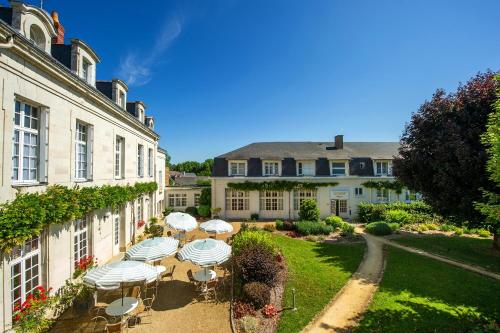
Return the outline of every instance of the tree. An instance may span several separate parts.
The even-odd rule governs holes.
[[[312,199],[306,199],[301,202],[299,212],[299,218],[304,221],[319,221],[320,217],[320,211],[317,204],[316,200]]]
[[[208,159],[203,162],[191,161],[187,161],[176,164],[173,164],[171,169],[175,171],[190,173],[194,173],[198,176],[211,176],[212,172],[213,164],[213,159]]]
[[[493,112],[492,106],[498,84],[493,78],[493,73],[488,72],[476,76],[464,85],[460,85],[455,93],[447,94],[442,90],[437,90],[431,100],[423,103],[406,126],[401,141],[399,155],[394,162],[394,174],[406,186],[423,194],[424,199],[436,211],[447,217],[453,217],[461,221],[468,220],[471,225],[480,225],[483,216],[474,208],[474,202],[482,200],[481,188],[493,192],[496,186],[489,178],[485,168],[488,157],[485,148],[481,143],[481,136],[485,131],[489,115]]]
[[[167,153],[169,152],[165,151],[166,158],[165,159],[165,165],[166,167],[170,167],[171,165],[171,156]]]
[[[482,137],[482,141],[485,146],[489,158],[487,162],[486,167],[492,181],[496,184],[497,190],[500,186],[500,91],[499,89],[498,94],[499,97],[494,104],[495,112],[490,114],[487,126],[487,130]],[[494,233],[494,237],[493,247],[500,250],[500,194],[498,192],[486,191],[483,192],[484,203],[477,203],[476,207],[485,217],[484,226]],[[500,80],[500,76],[496,76],[496,81]]]

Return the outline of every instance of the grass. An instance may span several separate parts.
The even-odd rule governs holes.
[[[496,251],[492,249],[492,239],[482,239],[466,237],[452,236],[420,236],[418,237],[411,237],[397,238],[392,240],[398,243],[427,251],[428,252],[448,257],[462,262],[479,266],[496,273],[500,273],[500,251]]]
[[[288,278],[285,288],[284,306],[292,306],[292,288],[296,289],[296,301],[297,311],[287,310],[283,312],[277,329],[277,333],[287,333],[300,332],[329,302],[342,287],[356,270],[363,257],[364,244],[330,244],[305,241],[282,236],[276,236],[276,241],[282,249],[288,265]]]
[[[379,288],[374,297],[373,301],[355,333],[374,332],[429,332],[452,333],[469,332],[481,325],[481,318],[499,318],[500,312],[500,286],[499,282],[453,266],[397,249],[388,247],[387,252],[387,266]],[[491,332],[485,330],[473,331],[476,332]]]

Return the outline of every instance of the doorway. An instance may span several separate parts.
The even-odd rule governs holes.
[[[332,214],[337,216],[346,217],[347,215],[347,200],[337,199],[331,199],[330,205],[331,213]]]

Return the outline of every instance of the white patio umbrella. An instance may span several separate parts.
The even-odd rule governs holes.
[[[205,238],[207,239],[195,240],[185,245],[178,253],[178,258],[182,261],[190,261],[197,265],[206,267],[212,265],[220,264],[228,260],[231,254],[231,247],[223,241],[209,238]]]
[[[168,214],[164,222],[169,226],[177,230],[184,231],[184,232],[191,231],[197,228],[198,225],[196,219],[190,215],[186,213],[176,212]]]
[[[233,226],[229,223],[219,219],[214,219],[216,220],[210,220],[206,222],[200,224],[200,229],[206,232],[219,234],[223,233],[232,232],[233,230]]]
[[[138,261],[119,261],[94,268],[88,271],[83,278],[83,282],[87,285],[102,290],[110,290],[122,288],[122,303],[123,301],[123,292],[124,284],[135,283],[139,283],[143,282],[148,283],[153,282],[158,276],[158,272],[155,267]]]
[[[131,247],[125,254],[125,259],[129,260],[140,261],[145,262],[158,260],[168,256],[172,255],[177,251],[178,247],[179,241],[171,237],[156,237],[149,239],[145,240]]]

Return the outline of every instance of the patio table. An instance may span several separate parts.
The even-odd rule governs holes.
[[[136,309],[139,303],[139,302],[136,298],[130,297],[123,297],[123,306],[122,303],[122,298],[120,298],[114,301],[107,306],[105,310],[105,313],[110,316],[115,317],[122,316],[129,313],[135,309]]]
[[[199,271],[198,271],[193,274],[194,279],[200,282],[207,282],[212,280],[216,278],[216,272],[213,270],[204,269]]]

